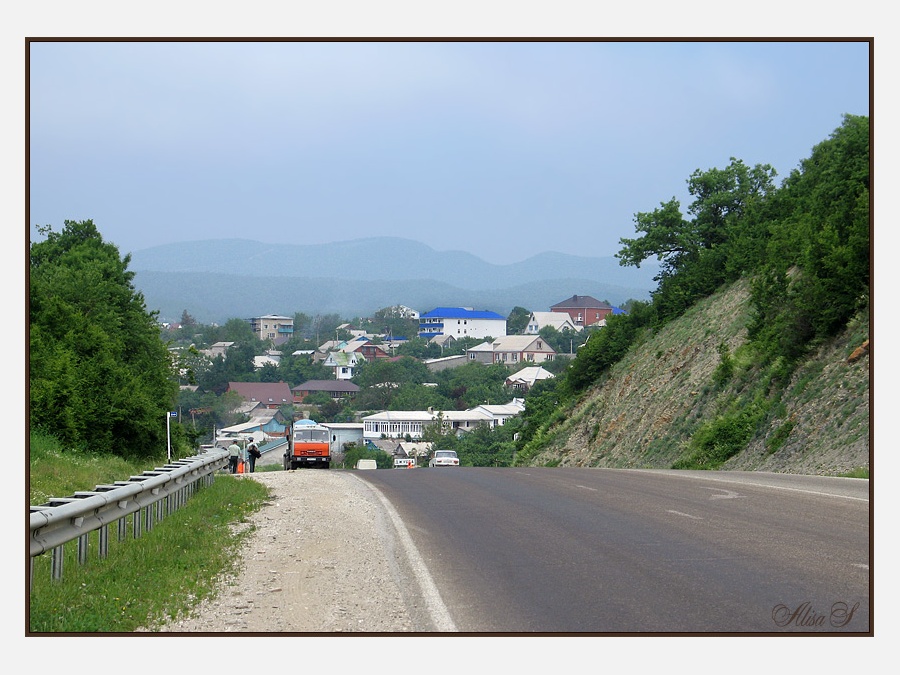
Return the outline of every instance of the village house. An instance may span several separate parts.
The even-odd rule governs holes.
[[[225,357],[228,349],[234,345],[234,342],[229,342],[222,341],[214,343],[207,349],[198,350],[203,354],[212,360],[213,360],[219,356]]]
[[[302,404],[308,395],[322,392],[326,393],[332,398],[336,400],[351,398],[359,392],[359,386],[351,382],[344,380],[310,380],[291,388],[294,403]]]
[[[599,301],[590,296],[574,295],[568,299],[551,306],[551,311],[568,315],[576,327],[585,327],[597,325],[613,312],[613,307],[605,302]]]
[[[254,357],[254,368],[257,370],[261,369],[264,365],[269,364],[273,365],[277,367],[280,362],[282,355],[281,351],[273,350],[268,350],[263,354]]]
[[[354,352],[334,351],[328,353],[324,360],[323,365],[334,370],[336,380],[349,380],[354,376],[356,367],[365,360],[364,356]]]
[[[502,363],[513,366],[523,363],[538,363],[552,360],[556,354],[555,350],[546,343],[540,336],[522,335],[515,335],[498,338],[489,343],[485,342],[468,349],[466,353],[468,362],[479,362],[487,364],[496,363]]]
[[[247,404],[255,404],[253,407],[276,409],[283,405],[292,403],[293,397],[289,385],[284,382],[273,383],[251,382],[228,382],[227,392],[236,392]]]
[[[583,328],[575,324],[568,313],[560,312],[532,312],[525,330],[525,334],[531,335],[535,335],[539,334],[540,330],[545,327],[551,327],[560,332],[567,330],[575,332],[579,331]]]
[[[522,369],[511,375],[505,380],[505,384],[510,387],[523,393],[527,393],[534,385],[538,381],[555,377],[552,373],[539,366],[530,366]]]

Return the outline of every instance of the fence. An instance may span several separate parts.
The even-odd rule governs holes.
[[[217,471],[226,468],[228,464],[227,450],[211,450],[197,456],[180,460],[109,485],[97,485],[93,491],[78,492],[67,498],[51,498],[46,504],[30,507],[30,561],[29,588],[31,588],[35,556],[51,552],[51,578],[61,580],[63,572],[64,545],[77,539],[77,559],[80,565],[86,563],[91,533],[97,532],[99,558],[108,556],[110,526],[115,524],[119,541],[126,539],[128,531],[128,516],[132,518],[132,538],[139,538],[144,531],[150,531],[154,524],[181,507],[200,487],[211,484]]]

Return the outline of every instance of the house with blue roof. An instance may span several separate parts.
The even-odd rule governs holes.
[[[480,339],[506,336],[506,318],[494,312],[462,307],[438,307],[430,312],[420,315],[418,335],[426,339],[431,339],[436,336],[448,335],[458,339],[469,337]]]

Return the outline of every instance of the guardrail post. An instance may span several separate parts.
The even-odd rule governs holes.
[[[79,565],[83,565],[86,563],[87,559],[89,543],[88,538],[88,534],[87,533],[78,537],[77,544],[77,556]]]
[[[118,541],[122,541],[126,539],[127,535],[127,517],[123,517],[118,519],[117,523],[118,535]]]
[[[135,539],[140,538],[142,531],[142,509],[137,509],[133,514],[133,538]]]
[[[51,557],[51,575],[53,580],[58,581],[62,580],[64,549],[62,545],[52,548]]]
[[[99,540],[98,544],[99,550],[99,556],[102,560],[108,557],[109,543],[109,526],[103,526],[98,530]]]

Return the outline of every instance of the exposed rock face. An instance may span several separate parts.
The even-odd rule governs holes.
[[[652,336],[614,367],[551,436],[550,446],[528,462],[533,465],[588,466],[619,468],[669,468],[684,452],[692,435],[702,423],[721,415],[737,388],[741,386],[739,374],[723,389],[713,387],[713,375],[721,362],[720,345],[724,345],[733,357],[746,342],[750,292],[746,283],[738,283],[702,302]],[[844,334],[823,347],[795,372],[776,409],[776,415],[739,454],[728,460],[721,469],[836,475],[870,466],[870,430],[869,341],[859,337],[868,334],[868,315],[857,318]]]

